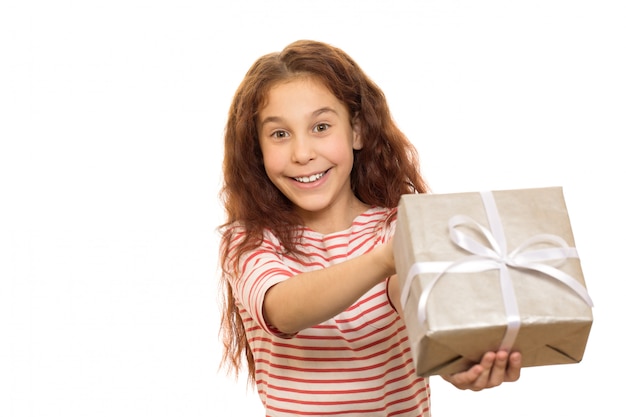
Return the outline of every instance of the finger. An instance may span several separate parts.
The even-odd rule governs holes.
[[[456,387],[463,390],[472,389],[477,379],[483,373],[484,369],[481,364],[476,364],[466,371],[448,375],[442,375],[443,379],[451,383]]]
[[[489,386],[490,378],[493,366],[496,359],[496,353],[492,352],[486,352],[481,360],[480,365],[482,367],[482,371],[473,383],[471,389],[476,390],[480,390],[484,388]]]
[[[487,382],[487,387],[494,387],[499,385],[504,381],[506,377],[509,354],[505,351],[498,351],[495,356],[495,359],[493,363],[493,366],[490,371],[489,378]]]
[[[505,378],[505,382],[510,382],[517,381],[520,377],[521,372],[522,358],[521,353],[517,352],[514,352],[509,355],[508,365]]]

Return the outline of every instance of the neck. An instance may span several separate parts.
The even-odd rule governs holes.
[[[369,206],[354,197],[341,208],[335,206],[323,211],[311,213],[312,212],[301,213],[304,220],[305,226],[316,232],[323,234],[328,234],[348,229],[352,224],[355,218],[367,210]]]

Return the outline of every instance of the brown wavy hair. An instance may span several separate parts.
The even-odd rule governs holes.
[[[351,121],[359,124],[363,147],[355,152],[351,180],[352,191],[363,202],[369,205],[392,208],[397,206],[401,195],[428,191],[427,185],[420,174],[417,151],[392,119],[385,96],[381,90],[344,51],[326,43],[307,40],[300,40],[290,44],[281,51],[262,56],[251,66],[235,93],[228,115],[224,138],[223,180],[220,196],[226,215],[226,222],[220,226],[221,237],[220,260],[222,275],[220,283],[223,299],[220,334],[224,347],[221,364],[238,375],[244,356],[247,362],[249,382],[254,382],[254,359],[245,335],[244,325],[237,309],[229,277],[235,275],[240,255],[260,244],[265,229],[272,231],[281,242],[286,252],[296,253],[297,232],[302,223],[292,204],[272,183],[265,172],[257,131],[257,117],[266,103],[269,90],[278,83],[301,77],[309,77],[321,82],[348,108]],[[227,253],[235,236],[234,224],[243,226],[246,232],[242,242],[237,244],[235,253]]]

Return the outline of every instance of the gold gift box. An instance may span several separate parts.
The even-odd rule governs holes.
[[[478,363],[485,352],[503,349],[522,352],[523,367],[581,362],[592,324],[592,301],[587,293],[561,186],[544,188],[444,194],[418,194],[401,196],[393,248],[401,291],[403,313],[410,339],[413,357],[419,376],[444,375],[466,370],[473,364]]]

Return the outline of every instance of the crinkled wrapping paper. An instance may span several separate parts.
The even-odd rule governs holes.
[[[592,301],[587,293],[561,186],[544,188],[447,194],[419,194],[403,196],[398,207],[398,220],[394,240],[394,253],[402,296],[402,307],[418,375],[424,376],[449,374],[465,370],[479,361],[484,353],[502,348],[522,352],[523,367],[575,363],[582,360],[592,323]]]

